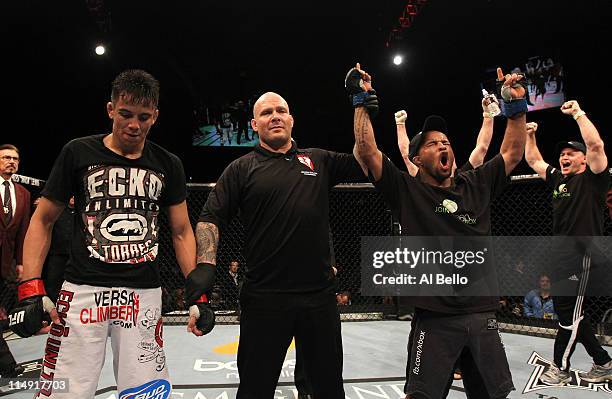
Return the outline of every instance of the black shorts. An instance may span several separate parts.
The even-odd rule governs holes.
[[[459,315],[450,315],[420,310],[416,315],[416,321],[413,325],[414,329],[414,336],[409,359],[406,392],[417,398],[439,399],[443,396],[449,377],[454,370],[455,363],[462,353],[467,353],[468,362],[462,360],[461,365],[465,387],[468,394],[472,388],[482,390],[478,385],[484,385],[490,398],[506,398],[508,393],[515,390],[494,312],[489,312]]]

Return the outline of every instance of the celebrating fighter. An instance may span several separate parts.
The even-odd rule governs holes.
[[[527,108],[524,89],[518,75],[506,75],[498,68],[498,79],[503,82],[501,92],[505,102],[505,111],[508,121],[500,153],[477,169],[452,176],[454,153],[447,135],[446,123],[441,117],[431,116],[426,119],[421,136],[411,141],[409,155],[411,160],[419,169],[416,177],[401,171],[377,148],[368,110],[372,88],[370,76],[358,65],[347,74],[346,86],[355,106],[354,129],[358,159],[402,226],[402,232],[408,235],[428,236],[489,235],[491,230],[490,209],[491,201],[502,193],[508,182],[507,176],[522,159],[525,139],[525,115]],[[464,384],[469,397],[505,398],[514,387],[506,357],[495,320],[498,297],[421,297],[412,298],[416,311],[413,325],[419,333],[419,345],[410,345],[405,391],[408,398],[441,398],[456,361],[460,355]],[[450,200],[458,207],[451,212],[436,213],[435,209]],[[415,367],[415,361],[419,361],[419,367]]]
[[[602,236],[604,232],[604,216],[602,210],[605,206],[606,194],[609,186],[608,161],[604,149],[604,143],[596,128],[576,100],[564,102],[561,108],[562,113],[572,116],[578,125],[584,143],[577,141],[562,141],[557,144],[556,151],[559,156],[559,168],[553,167],[544,161],[537,147],[535,133],[539,126],[535,123],[528,124],[525,157],[529,165],[546,183],[549,189],[553,191],[552,199],[553,215],[553,234],[561,236]],[[564,385],[572,379],[569,370],[571,357],[577,342],[582,343],[594,362],[591,371],[580,375],[581,379],[590,382],[599,382],[612,381],[612,359],[595,338],[593,327],[588,319],[584,317],[583,301],[589,285],[589,275],[591,271],[591,253],[587,249],[576,256],[566,257],[554,270],[556,276],[569,277],[562,282],[552,284],[554,305],[559,319],[559,324],[554,346],[554,364],[540,377],[543,383],[554,386]],[[558,286],[564,287],[571,283],[572,296],[568,296],[566,290],[560,296]]]

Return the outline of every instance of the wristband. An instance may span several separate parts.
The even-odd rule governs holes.
[[[493,118],[493,117],[492,113],[488,112],[483,112],[483,118]]]
[[[18,301],[21,301],[27,298],[37,296],[43,296],[47,295],[45,289],[43,281],[41,278],[34,278],[21,282],[18,286]]]
[[[573,115],[574,120],[577,120],[582,116],[586,115],[586,112],[581,110],[577,112]]]
[[[368,95],[368,93],[364,91],[365,92],[358,93],[353,95],[352,98],[352,103],[354,107],[363,106],[364,104],[365,99]]]
[[[517,99],[510,101],[502,101],[504,115],[508,118],[511,118],[519,114],[523,113],[527,113],[528,109],[526,100],[524,99]]]

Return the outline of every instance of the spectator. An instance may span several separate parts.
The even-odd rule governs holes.
[[[29,224],[30,214],[30,194],[24,187],[19,184],[12,182],[11,178],[18,170],[20,159],[18,147],[9,144],[0,145],[0,192],[2,203],[2,211],[0,217],[0,270],[0,376],[4,378],[9,377],[15,377],[23,372],[23,368],[18,367],[2,335],[2,331],[6,326],[6,314],[13,306],[16,300],[15,283],[20,281],[23,273],[22,259],[24,238]]]
[[[224,298],[225,303],[231,308],[235,308],[238,303],[240,287],[242,282],[242,276],[239,274],[240,264],[237,260],[232,260],[229,265],[228,270],[225,276],[223,287],[225,293]]]
[[[350,292],[346,291],[342,291],[336,295],[337,300],[337,304],[340,306],[350,305],[351,303],[351,296]]]
[[[557,319],[557,316],[554,310],[553,300],[550,292],[551,284],[549,276],[543,273],[538,280],[539,288],[532,290],[525,296],[524,301],[523,314],[527,317],[546,319]]]

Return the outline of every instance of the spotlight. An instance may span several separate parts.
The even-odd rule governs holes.
[[[95,49],[95,53],[100,56],[104,54],[105,52],[106,51],[104,46],[102,45],[97,45]]]
[[[393,59],[393,63],[396,65],[400,65],[403,61],[403,57],[400,55],[395,55]]]

